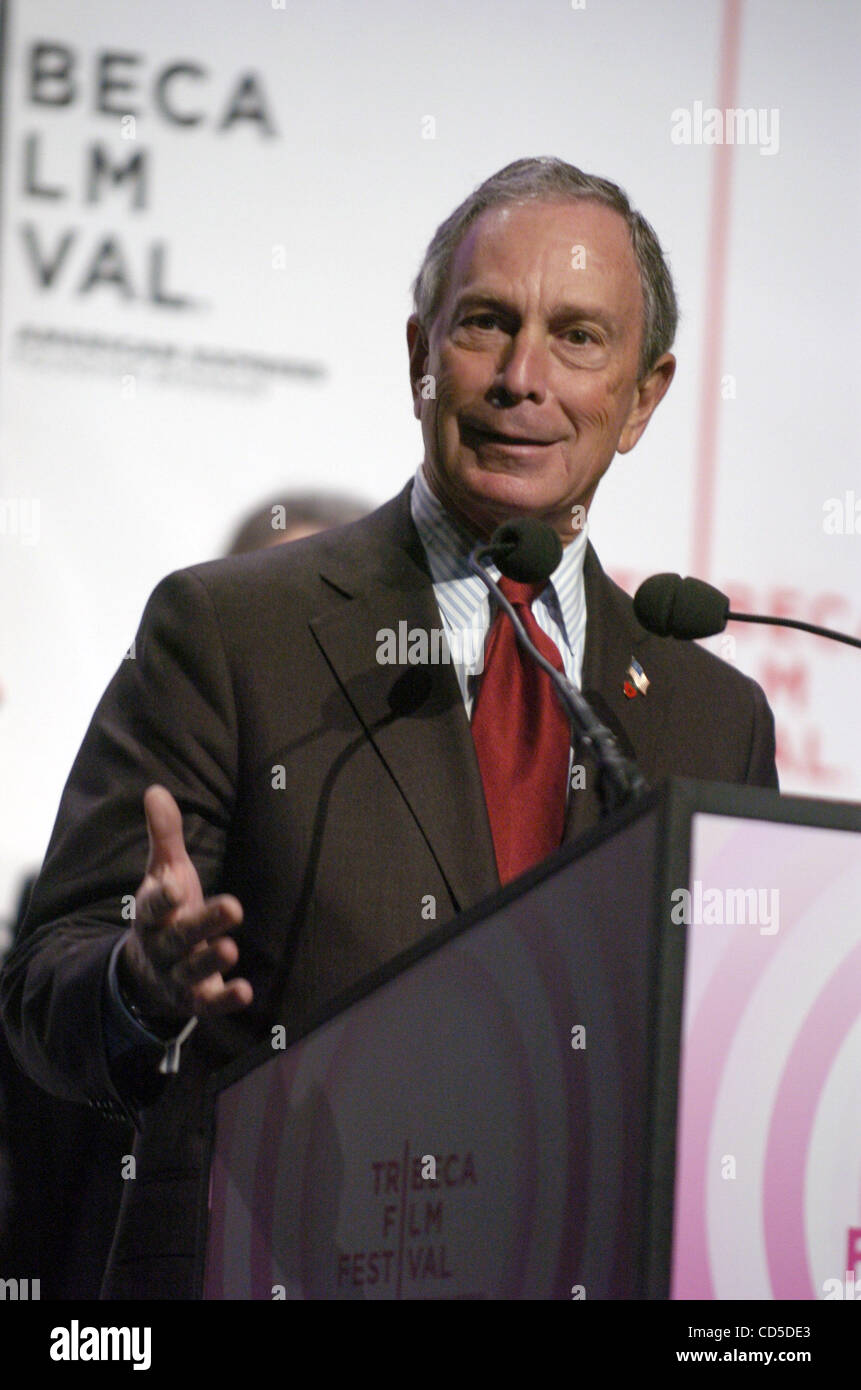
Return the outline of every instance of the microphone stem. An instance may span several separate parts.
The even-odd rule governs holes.
[[[846,644],[861,648],[861,640],[828,628],[793,619],[735,613],[730,611],[727,615],[727,620],[760,623],[783,626],[792,628],[840,641]]]

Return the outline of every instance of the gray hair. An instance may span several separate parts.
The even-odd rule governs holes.
[[[470,225],[490,207],[533,199],[537,201],[587,200],[601,203],[617,211],[626,221],[639,271],[644,304],[644,320],[638,374],[641,380],[673,342],[678,320],[678,306],[669,268],[653,228],[631,205],[625,191],[611,181],[588,174],[558,158],[544,157],[518,159],[482,182],[437,229],[429,245],[413,287],[415,313],[427,333],[442,304],[454,254]]]

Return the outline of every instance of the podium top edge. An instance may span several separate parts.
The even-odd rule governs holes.
[[[861,803],[834,799],[809,797],[756,786],[703,781],[673,777],[657,788],[657,799],[670,801],[686,810],[747,818],[855,831],[861,831]]]

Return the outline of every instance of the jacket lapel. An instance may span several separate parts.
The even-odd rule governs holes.
[[[379,634],[390,630],[401,647],[401,658],[411,630],[428,634],[444,629],[423,550],[409,511],[409,487],[372,517],[371,537],[363,527],[361,554],[345,547],[329,556],[321,572],[324,581],[347,598],[311,621],[312,631],[358,717],[401,792],[438,865],[458,911],[500,887],[480,773],[467,717],[454,669],[450,664],[386,664],[376,659],[383,650]]]

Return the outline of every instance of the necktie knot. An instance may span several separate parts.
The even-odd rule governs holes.
[[[547,580],[534,583],[523,583],[501,576],[498,582],[499,587],[503,594],[513,606],[525,606],[531,609],[531,604],[543,591],[546,586]]]

